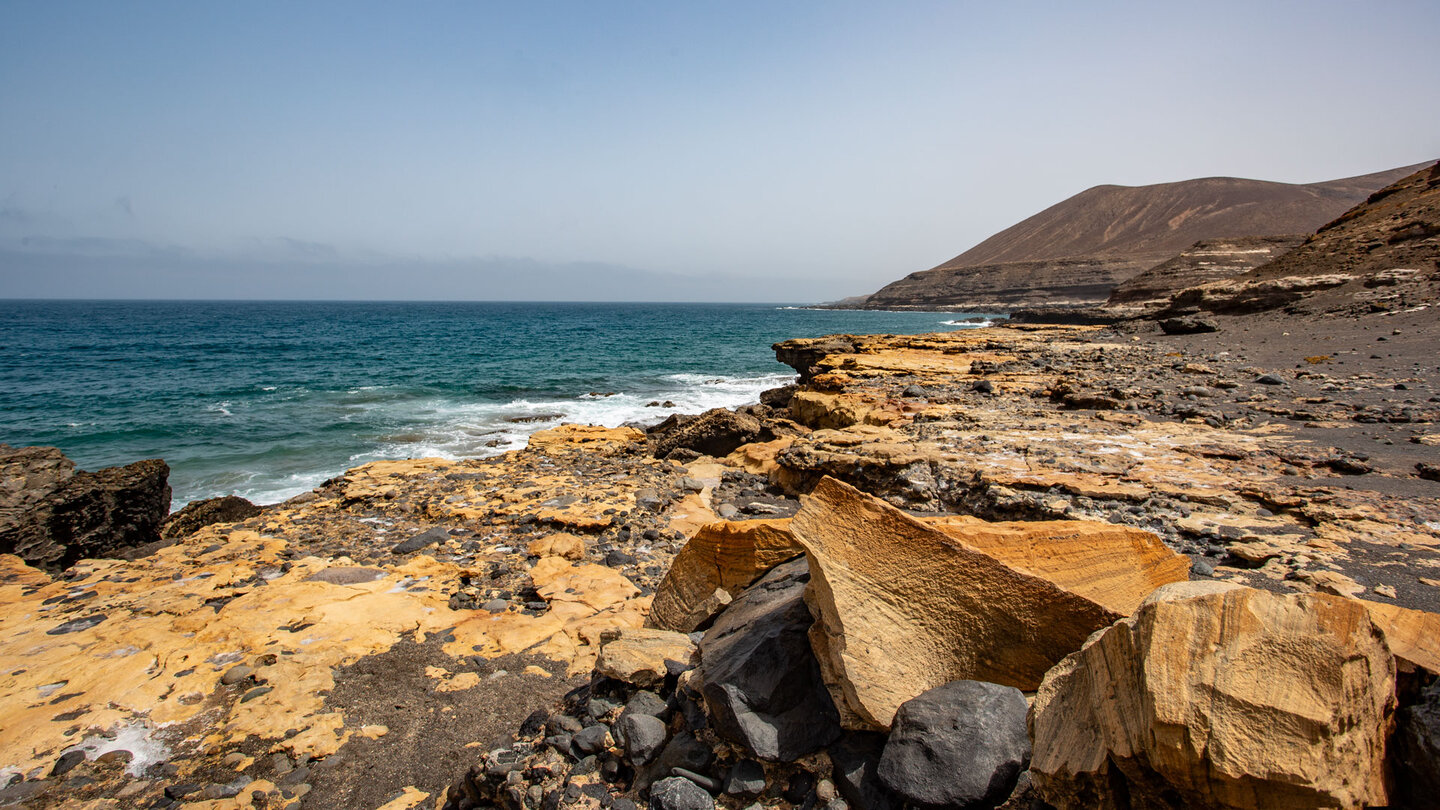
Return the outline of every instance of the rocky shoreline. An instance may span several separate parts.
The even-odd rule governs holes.
[[[53,807],[659,807],[1183,807],[1366,806],[1403,802],[1436,784],[1440,603],[1440,375],[1433,361],[1436,327],[1421,312],[1353,318],[1218,318],[1216,333],[1163,336],[1149,322],[1110,327],[1013,325],[921,336],[837,336],[775,345],[800,378],[751,407],[670,420],[648,431],[568,426],[535,434],[526,449],[484,460],[369,463],[284,504],[182,524],[125,559],[74,559],[63,541],[23,559],[39,526],[54,526],[64,464],[32,449],[8,453],[0,578],[0,806]],[[36,457],[51,477],[19,474]]]

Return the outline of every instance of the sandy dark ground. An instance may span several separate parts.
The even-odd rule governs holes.
[[[1199,335],[1165,336],[1151,322],[1128,326],[1122,330],[1193,355],[1217,355],[1227,351],[1232,361],[1286,377],[1286,386],[1277,387],[1277,396],[1326,399],[1320,406],[1350,405],[1433,410],[1440,406],[1440,309],[1430,308],[1417,312],[1362,317],[1299,317],[1273,313],[1236,317],[1212,317],[1221,331]],[[1389,476],[1338,476],[1333,483],[1403,497],[1426,494],[1440,498],[1440,483],[1412,477],[1416,462],[1440,463],[1440,448],[1411,443],[1410,437],[1429,429],[1414,424],[1351,422],[1341,428],[1307,427],[1317,442],[1370,456],[1368,464]],[[1326,391],[1326,380],[1291,377],[1295,371],[1322,374],[1339,384],[1342,390]],[[1305,358],[1329,357],[1332,361],[1312,364]],[[1371,374],[1373,379],[1350,379]]]
[[[362,725],[385,725],[390,733],[373,740],[357,736],[311,772],[312,791],[303,798],[301,807],[321,810],[380,807],[410,785],[437,797],[486,751],[511,742],[513,733],[533,710],[553,705],[567,692],[587,682],[588,678],[566,678],[563,665],[537,656],[507,656],[488,660],[476,657],[468,670],[481,675],[481,684],[469,690],[445,693],[436,691],[437,680],[426,676],[426,666],[454,667],[454,661],[439,650],[445,639],[440,635],[420,644],[405,639],[384,654],[367,658],[335,672],[336,686],[326,702],[326,710],[338,709]],[[551,678],[524,671],[534,665],[552,673]]]

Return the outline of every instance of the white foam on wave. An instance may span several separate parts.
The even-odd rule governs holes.
[[[965,328],[984,328],[994,326],[994,321],[988,319],[979,321],[961,320],[946,320],[939,322],[943,325]]]
[[[524,446],[530,435],[540,430],[567,423],[616,427],[627,423],[654,424],[676,413],[696,413],[714,408],[731,408],[756,402],[761,391],[793,382],[795,375],[775,374],[740,377],[678,373],[663,378],[669,383],[644,392],[619,392],[611,394],[588,394],[558,399],[519,399],[504,403],[472,403],[438,400],[409,404],[413,421],[402,437],[383,440],[374,447],[351,457],[353,463],[394,458],[440,457],[453,459],[491,456]]]
[[[580,395],[563,398],[517,399],[502,403],[457,400],[446,398],[408,399],[376,398],[354,405],[356,412],[340,421],[386,424],[370,437],[361,437],[366,446],[329,468],[300,472],[278,477],[272,472],[233,473],[234,478],[223,483],[224,492],[184,493],[195,498],[232,493],[258,504],[274,504],[305,493],[350,468],[373,461],[435,457],[455,460],[488,457],[525,447],[531,433],[569,423],[615,427],[628,423],[652,425],[676,413],[698,413],[715,408],[732,408],[757,402],[761,391],[794,382],[794,374],[770,374],[740,377],[675,372],[638,391]],[[182,504],[178,497],[172,508],[179,509]]]

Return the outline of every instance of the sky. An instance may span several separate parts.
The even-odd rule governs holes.
[[[951,258],[996,232],[1095,184],[1135,185],[1220,175],[1309,183],[1440,159],[1440,54],[1428,34],[1440,28],[1440,2],[1400,2],[808,2],[237,2],[0,2],[0,297],[510,300],[687,300],[815,302],[862,294]]]

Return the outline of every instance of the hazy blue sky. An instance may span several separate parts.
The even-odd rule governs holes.
[[[693,2],[141,3],[0,1],[0,296],[293,297],[818,300],[865,292],[954,256],[992,233],[1094,184],[1148,184],[1218,174],[1307,183],[1439,158],[1440,2],[999,3]]]

